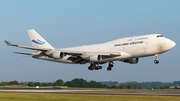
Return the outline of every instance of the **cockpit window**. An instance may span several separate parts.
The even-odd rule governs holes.
[[[163,37],[163,35],[159,35],[156,37]]]

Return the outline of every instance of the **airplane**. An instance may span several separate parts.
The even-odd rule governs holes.
[[[168,51],[175,47],[176,43],[171,40],[164,37],[160,34],[153,34],[138,36],[124,38],[111,41],[105,43],[90,45],[69,48],[57,49],[54,48],[42,37],[33,29],[29,30],[28,29],[28,33],[33,46],[33,47],[24,46],[12,44],[10,42],[6,41],[4,42],[9,46],[13,46],[27,49],[34,50],[34,52],[33,53],[29,53],[15,52],[14,53],[33,56],[32,57],[32,58],[50,61],[62,63],[73,64],[83,64],[90,63],[90,66],[87,68],[90,70],[97,70],[102,69],[102,64],[109,63],[107,69],[109,71],[111,71],[113,66],[113,61],[120,61],[131,64],[136,64],[139,62],[139,58],[141,58],[155,55],[156,60],[154,60],[155,65],[156,64],[160,63],[159,62],[158,58],[160,54]]]

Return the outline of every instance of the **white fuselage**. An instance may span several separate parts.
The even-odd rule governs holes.
[[[164,37],[163,37],[159,34],[149,34],[151,35],[147,35],[131,37],[119,39],[112,41],[100,44],[89,45],[85,46],[76,47],[61,49],[62,50],[77,51],[92,52],[90,53],[97,52],[120,52],[121,54],[122,55],[110,58],[104,59],[100,62],[117,61],[122,61],[126,59],[135,58],[145,57],[163,53],[171,49],[176,45],[175,42],[172,41]],[[66,63],[72,63],[72,61],[66,60],[72,55],[67,55],[62,59],[50,59],[47,57],[38,57],[38,59],[40,59],[52,61]],[[86,54],[86,56],[80,56],[86,58],[93,54]]]

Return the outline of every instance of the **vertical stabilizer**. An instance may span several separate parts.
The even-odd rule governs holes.
[[[33,47],[44,48],[51,49],[55,49],[42,37],[33,29],[32,30],[28,30],[28,33],[33,46]]]

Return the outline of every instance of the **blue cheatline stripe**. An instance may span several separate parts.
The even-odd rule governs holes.
[[[38,38],[36,42],[36,40],[33,40],[31,41],[37,44],[42,45],[46,43],[40,40]]]

